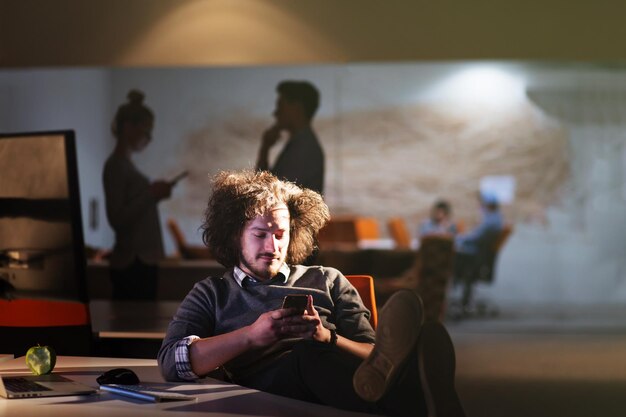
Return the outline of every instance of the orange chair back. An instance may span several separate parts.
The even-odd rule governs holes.
[[[502,249],[502,248],[512,233],[514,227],[510,224],[505,224],[507,225],[504,225],[497,240],[496,239],[494,250],[497,252]]]
[[[356,247],[358,240],[354,217],[337,217],[332,219],[319,231],[318,238],[320,248],[351,247]]]
[[[395,240],[396,248],[403,249],[410,249],[411,238],[410,233],[406,224],[403,218],[397,217],[393,217],[388,220],[388,227],[391,237]]]
[[[173,218],[169,218],[167,221],[168,228],[176,244],[180,256],[184,259],[214,259],[214,258],[210,250],[206,247],[202,245],[196,245],[188,244],[186,239],[177,221]]]
[[[457,232],[457,234],[462,234],[466,232],[467,231],[467,227],[465,223],[462,219],[459,219],[454,222],[456,226]]]
[[[366,308],[367,308],[371,311],[370,323],[375,330],[377,326],[378,318],[373,277],[368,275],[346,275],[346,277],[355,288],[359,294]]]
[[[360,241],[380,239],[380,233],[377,219],[369,217],[349,216],[341,216],[332,218],[319,232],[318,241],[321,249],[326,249],[345,248],[352,249],[356,249]]]
[[[379,229],[378,222],[375,218],[367,217],[357,217],[355,220],[355,225],[357,240],[374,240],[380,238],[380,233]]]
[[[179,249],[187,244],[184,236],[176,220],[170,217],[167,221],[167,225],[170,232]]]
[[[39,327],[72,326],[89,325],[90,321],[88,305],[84,303],[71,301],[42,300],[36,299],[16,299],[14,300],[0,300],[0,326],[11,327]]]

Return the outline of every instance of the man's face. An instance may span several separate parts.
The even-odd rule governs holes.
[[[240,240],[241,252],[239,267],[247,274],[255,278],[262,280],[270,279],[276,275],[285,261],[290,238],[289,233],[290,216],[286,206],[280,205],[263,215],[248,221],[244,227]]]
[[[434,210],[433,217],[435,221],[439,223],[445,221],[447,218],[447,214],[445,210],[441,208],[438,208]]]
[[[287,100],[283,95],[279,95],[276,102],[276,106],[274,112],[274,116],[276,120],[276,124],[282,129],[288,129],[292,125],[297,113],[301,111],[301,105],[297,102]]]

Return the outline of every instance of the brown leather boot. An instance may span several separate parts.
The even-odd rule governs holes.
[[[353,378],[354,389],[361,398],[370,402],[375,402],[381,399],[394,383],[410,356],[415,354],[424,315],[422,302],[417,293],[411,290],[400,290],[393,294],[386,302],[380,312],[375,345],[373,350],[356,371]]]
[[[455,388],[455,354],[453,344],[449,335],[444,326],[438,322],[427,322],[422,327],[420,338],[418,344],[418,363],[422,388],[428,412],[428,417],[462,417],[466,416]]]

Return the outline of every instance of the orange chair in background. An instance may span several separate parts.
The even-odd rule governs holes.
[[[505,224],[502,230],[500,235],[496,241],[495,244],[495,251],[500,251],[512,233],[514,228],[512,224]]]
[[[359,294],[366,308],[368,308],[371,313],[370,322],[374,330],[377,328],[378,317],[373,276],[366,275],[346,275],[346,277],[355,288]]]
[[[214,258],[209,249],[204,246],[198,245],[189,245],[186,240],[176,220],[170,217],[167,221],[167,225],[171,235],[175,242],[180,256],[185,259],[212,259]]]
[[[380,239],[380,233],[378,223],[376,219],[371,217],[357,217],[355,220],[355,227],[356,231],[357,241],[366,240],[373,240]]]
[[[319,231],[318,238],[319,245],[321,249],[352,248],[356,248],[357,244],[357,233],[353,217],[334,217]]]
[[[454,221],[457,229],[457,234],[462,234],[466,232],[467,230],[467,226],[463,220],[461,219]]]
[[[404,219],[400,217],[393,217],[388,220],[388,228],[389,232],[395,243],[397,249],[409,249],[411,245],[411,237],[408,228]]]
[[[333,218],[319,231],[318,240],[321,249],[357,249],[359,242],[380,239],[380,234],[377,219],[369,217],[347,216],[339,216]]]

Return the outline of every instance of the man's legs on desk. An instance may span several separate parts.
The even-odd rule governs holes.
[[[375,350],[363,361],[356,357],[325,344],[304,342],[297,345],[291,353],[280,359],[275,367],[262,378],[265,382],[260,386],[253,382],[252,387],[280,395],[350,410],[394,416],[414,416],[463,417],[464,413],[454,387],[454,373],[455,361],[452,343],[444,327],[438,323],[427,323],[422,326],[423,316],[421,301],[414,291],[402,290],[393,295],[381,310]]]
[[[401,416],[464,417],[465,415],[454,386],[455,356],[453,344],[444,326],[437,322],[427,322],[423,324],[423,306],[418,294],[410,290],[402,290],[395,293],[385,304],[381,311],[374,350],[357,370],[354,376],[354,388],[362,398],[371,401],[376,401],[387,414]]]

